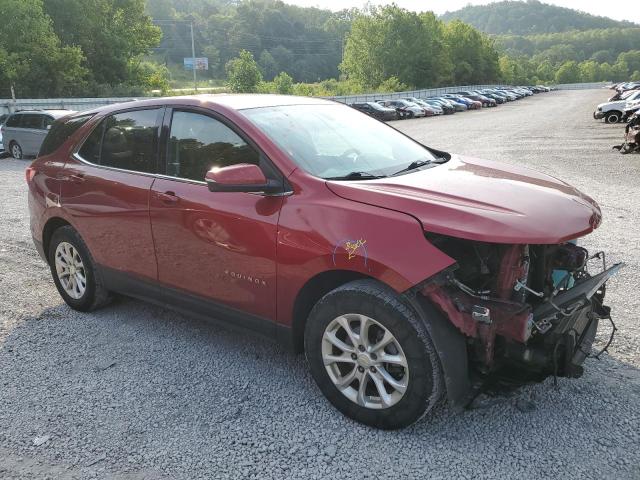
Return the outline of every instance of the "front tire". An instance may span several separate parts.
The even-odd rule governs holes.
[[[622,116],[620,112],[614,111],[610,111],[612,112],[608,112],[605,116],[605,123],[611,124],[620,122]]]
[[[434,407],[444,392],[442,367],[426,326],[411,307],[391,289],[373,280],[357,280],[327,293],[314,307],[308,319],[305,330],[305,352],[313,377],[323,393],[334,406],[346,416],[370,426],[385,429],[403,428],[415,422]]]
[[[95,263],[88,249],[79,234],[70,226],[64,226],[54,231],[49,246],[48,257],[52,275],[57,288],[64,301],[73,309],[84,312],[94,310],[106,304],[109,299],[109,293],[102,284],[96,271]]]

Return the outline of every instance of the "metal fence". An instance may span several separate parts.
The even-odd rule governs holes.
[[[14,101],[10,99],[0,99],[0,114],[12,113],[18,110],[43,109],[65,109],[78,111],[87,110],[106,105],[132,101],[138,98],[126,97],[124,98],[66,98],[44,99],[17,99]]]
[[[115,98],[68,98],[46,99],[18,99],[14,101],[9,99],[0,99],[0,114],[12,113],[17,110],[40,109],[66,109],[78,111],[86,110],[106,105],[132,101],[140,98],[127,97]],[[475,85],[453,86],[428,89],[389,93],[373,93],[342,96],[326,97],[347,104],[379,100],[387,100],[408,97],[422,98],[464,91],[500,87],[505,85]],[[603,88],[611,85],[611,83],[601,82],[599,83],[584,83],[555,85],[554,88],[561,90],[594,89]]]
[[[558,90],[573,90],[590,89],[594,89],[607,88],[611,86],[613,82],[595,82],[591,83],[584,83],[562,84],[554,85],[553,87]]]

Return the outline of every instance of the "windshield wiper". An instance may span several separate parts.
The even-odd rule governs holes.
[[[430,160],[416,160],[411,163],[406,167],[392,174],[391,176],[393,176],[413,170],[429,164],[433,162]]]
[[[356,180],[365,179],[363,180],[384,178],[384,176],[375,175],[368,172],[362,171],[353,171],[343,176],[329,177],[324,179],[329,180]]]

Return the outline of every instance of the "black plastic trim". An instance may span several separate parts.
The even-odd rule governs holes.
[[[469,363],[465,338],[448,319],[438,312],[425,297],[418,293],[410,293],[405,295],[426,325],[439,357],[443,371],[447,398],[450,405],[456,410],[461,410],[468,405],[473,398],[474,393],[469,370]]]
[[[108,290],[142,300],[204,320],[230,328],[244,331],[249,330],[257,333],[272,340],[277,340],[285,346],[292,342],[287,338],[291,336],[291,328],[279,325],[269,319],[246,313],[230,307],[222,305],[207,298],[196,295],[155,282],[143,279],[108,267],[98,266],[98,270],[105,286]]]

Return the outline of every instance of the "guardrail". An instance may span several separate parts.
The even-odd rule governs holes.
[[[106,105],[132,101],[138,99],[131,97],[116,97],[112,98],[64,98],[42,99],[16,99],[15,101],[10,99],[0,99],[0,114],[12,113],[18,110],[42,109],[66,109],[78,111],[87,110]]]
[[[0,99],[0,114],[12,113],[17,110],[40,109],[66,109],[80,111],[117,103],[127,102],[147,97],[115,97],[111,98],[66,98],[44,99],[18,99],[14,101],[9,99]],[[348,104],[380,100],[388,100],[406,97],[416,97],[421,98],[433,96],[440,96],[447,93],[488,88],[502,87],[505,85],[490,84],[486,85],[475,85],[453,86],[389,93],[371,93],[341,96],[325,97],[339,102]],[[561,90],[594,89],[610,86],[610,82],[563,84],[554,86],[554,88]]]
[[[591,83],[583,83],[563,84],[553,85],[553,88],[560,90],[572,90],[591,89],[609,88],[613,83],[611,82],[593,82]]]

